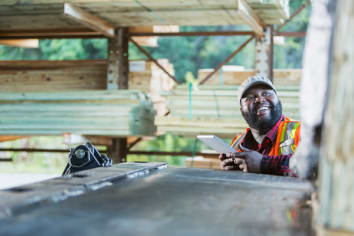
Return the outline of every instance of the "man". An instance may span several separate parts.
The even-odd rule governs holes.
[[[245,133],[234,138],[231,145],[238,152],[222,154],[219,157],[222,169],[227,170],[240,170],[247,172],[262,173],[280,175],[289,175],[293,176],[289,168],[289,160],[298,145],[300,134],[300,122],[291,120],[282,114],[282,105],[278,98],[274,85],[265,76],[257,75],[248,79],[241,84],[238,91],[238,100],[240,103],[240,110],[242,115],[249,126]]]

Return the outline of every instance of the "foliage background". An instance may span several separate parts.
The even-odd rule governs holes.
[[[241,36],[227,37],[223,36],[207,37],[197,36],[193,37],[159,37],[159,47],[146,49],[156,58],[167,58],[174,66],[175,74],[180,83],[185,82],[186,72],[192,72],[197,78],[197,70],[204,68],[214,68],[242,44],[249,37]],[[107,39],[56,39],[54,40],[40,40],[40,47],[32,49],[4,46],[0,45],[0,60],[71,60],[94,59],[107,59]],[[57,172],[61,171],[66,163],[65,154],[42,154],[1,153],[0,158],[9,157],[13,159],[13,163],[6,163],[0,162],[0,171],[8,170],[27,170]],[[302,57],[305,40],[304,38],[285,38],[283,45],[275,45],[274,52],[274,68],[302,68]],[[136,148],[140,150],[158,151],[199,151],[205,147],[191,139],[178,137],[172,134],[167,134],[152,140],[140,143]],[[25,145],[47,148],[66,148],[62,137],[43,138],[38,136],[24,141],[9,142],[0,144],[2,146],[21,147]],[[229,62],[230,65],[239,65],[249,68],[253,67],[255,51],[254,43],[251,43]],[[304,11],[294,18],[282,31],[306,31],[311,8],[307,7]],[[247,26],[182,26],[179,31],[209,31],[232,30],[247,30]],[[152,161],[167,161],[173,165],[183,165],[184,157],[144,156],[129,156],[129,160]],[[129,56],[130,60],[146,58],[130,43],[129,50]],[[293,12],[306,1],[304,0],[290,0],[291,13]]]

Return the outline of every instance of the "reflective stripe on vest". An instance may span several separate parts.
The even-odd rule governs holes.
[[[299,122],[291,121],[283,121],[279,127],[279,128],[277,136],[277,141],[275,146],[273,146],[272,151],[271,149],[270,155],[286,155],[294,153],[298,143],[299,137],[296,136],[299,135],[299,131],[300,127],[299,128],[300,123]]]
[[[289,121],[291,120],[287,118],[279,124],[279,126],[275,143],[269,153],[270,156],[273,156],[286,155],[294,153],[298,144],[300,137],[300,122],[296,121]],[[232,142],[231,146],[237,150],[239,152],[243,151],[239,149],[238,145],[243,139],[245,135],[244,133],[244,135],[240,135],[235,137]]]

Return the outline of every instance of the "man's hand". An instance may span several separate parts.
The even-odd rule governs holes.
[[[226,170],[241,170],[245,172],[247,172],[247,167],[246,163],[244,159],[236,158],[235,158],[233,153],[229,153],[225,154],[221,154],[219,155],[219,159],[221,162],[221,169]]]
[[[245,172],[252,172],[256,173],[260,172],[260,171],[262,156],[261,154],[255,151],[249,149],[243,148],[244,152],[231,153],[221,154],[219,158],[221,162],[221,168],[224,170],[241,170]]]

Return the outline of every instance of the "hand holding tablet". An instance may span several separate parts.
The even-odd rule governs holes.
[[[236,153],[236,150],[231,147],[221,139],[218,137],[214,135],[198,135],[197,138],[206,144],[210,147],[214,149],[217,153],[221,154],[224,153]]]

